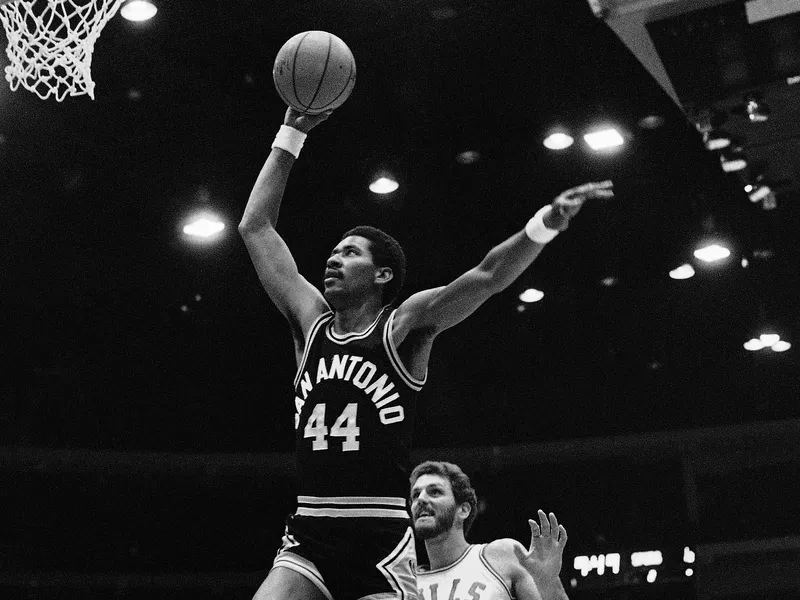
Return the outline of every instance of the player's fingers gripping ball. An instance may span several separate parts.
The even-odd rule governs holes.
[[[354,58],[349,48],[339,37],[324,31],[307,31],[291,37],[281,48],[277,54],[273,69],[273,80],[279,95],[287,105],[303,113],[314,115],[338,108],[347,100],[354,88],[356,76],[356,67]]]

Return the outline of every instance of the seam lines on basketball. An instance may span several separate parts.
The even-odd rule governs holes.
[[[318,83],[317,88],[309,103],[308,104],[307,108],[310,108],[313,104],[320,90],[325,79],[330,58],[333,41],[331,35],[328,35],[328,45],[325,63],[323,67],[322,74]]]
[[[299,53],[301,45],[305,39],[311,32],[306,32],[300,40],[295,48],[292,67],[292,84],[294,96],[298,104],[302,106],[304,105],[299,96],[296,85],[296,71],[297,57]],[[305,107],[307,110],[308,106]]]
[[[351,59],[350,64],[350,71],[347,78],[347,82],[340,92],[340,93],[327,104],[326,107],[336,102],[350,87],[350,79],[352,75],[355,65],[354,59]]]

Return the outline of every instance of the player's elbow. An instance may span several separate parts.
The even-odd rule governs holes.
[[[240,236],[246,239],[256,236],[265,231],[270,225],[269,223],[259,219],[253,218],[252,216],[245,214],[242,218],[238,225],[238,229]]]

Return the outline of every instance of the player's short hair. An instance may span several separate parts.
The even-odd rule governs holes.
[[[413,487],[419,477],[428,474],[441,476],[449,480],[456,504],[468,503],[471,510],[463,525],[465,535],[468,533],[477,515],[477,496],[468,476],[462,470],[459,466],[452,463],[441,461],[425,461],[414,468],[410,476],[410,486]]]
[[[370,241],[370,249],[375,265],[379,267],[387,267],[392,270],[393,278],[383,287],[383,302],[387,304],[393,304],[398,297],[404,283],[406,271],[406,258],[403,250],[399,243],[390,235],[380,229],[370,226],[363,225],[352,228],[342,235],[341,239],[354,235],[364,237]]]

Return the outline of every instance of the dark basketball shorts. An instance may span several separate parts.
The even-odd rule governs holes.
[[[315,584],[329,600],[417,600],[417,587],[414,572],[416,565],[415,542],[403,498],[345,497],[328,498],[299,496],[297,512],[287,518],[283,542],[271,568],[285,567],[301,574]]]

